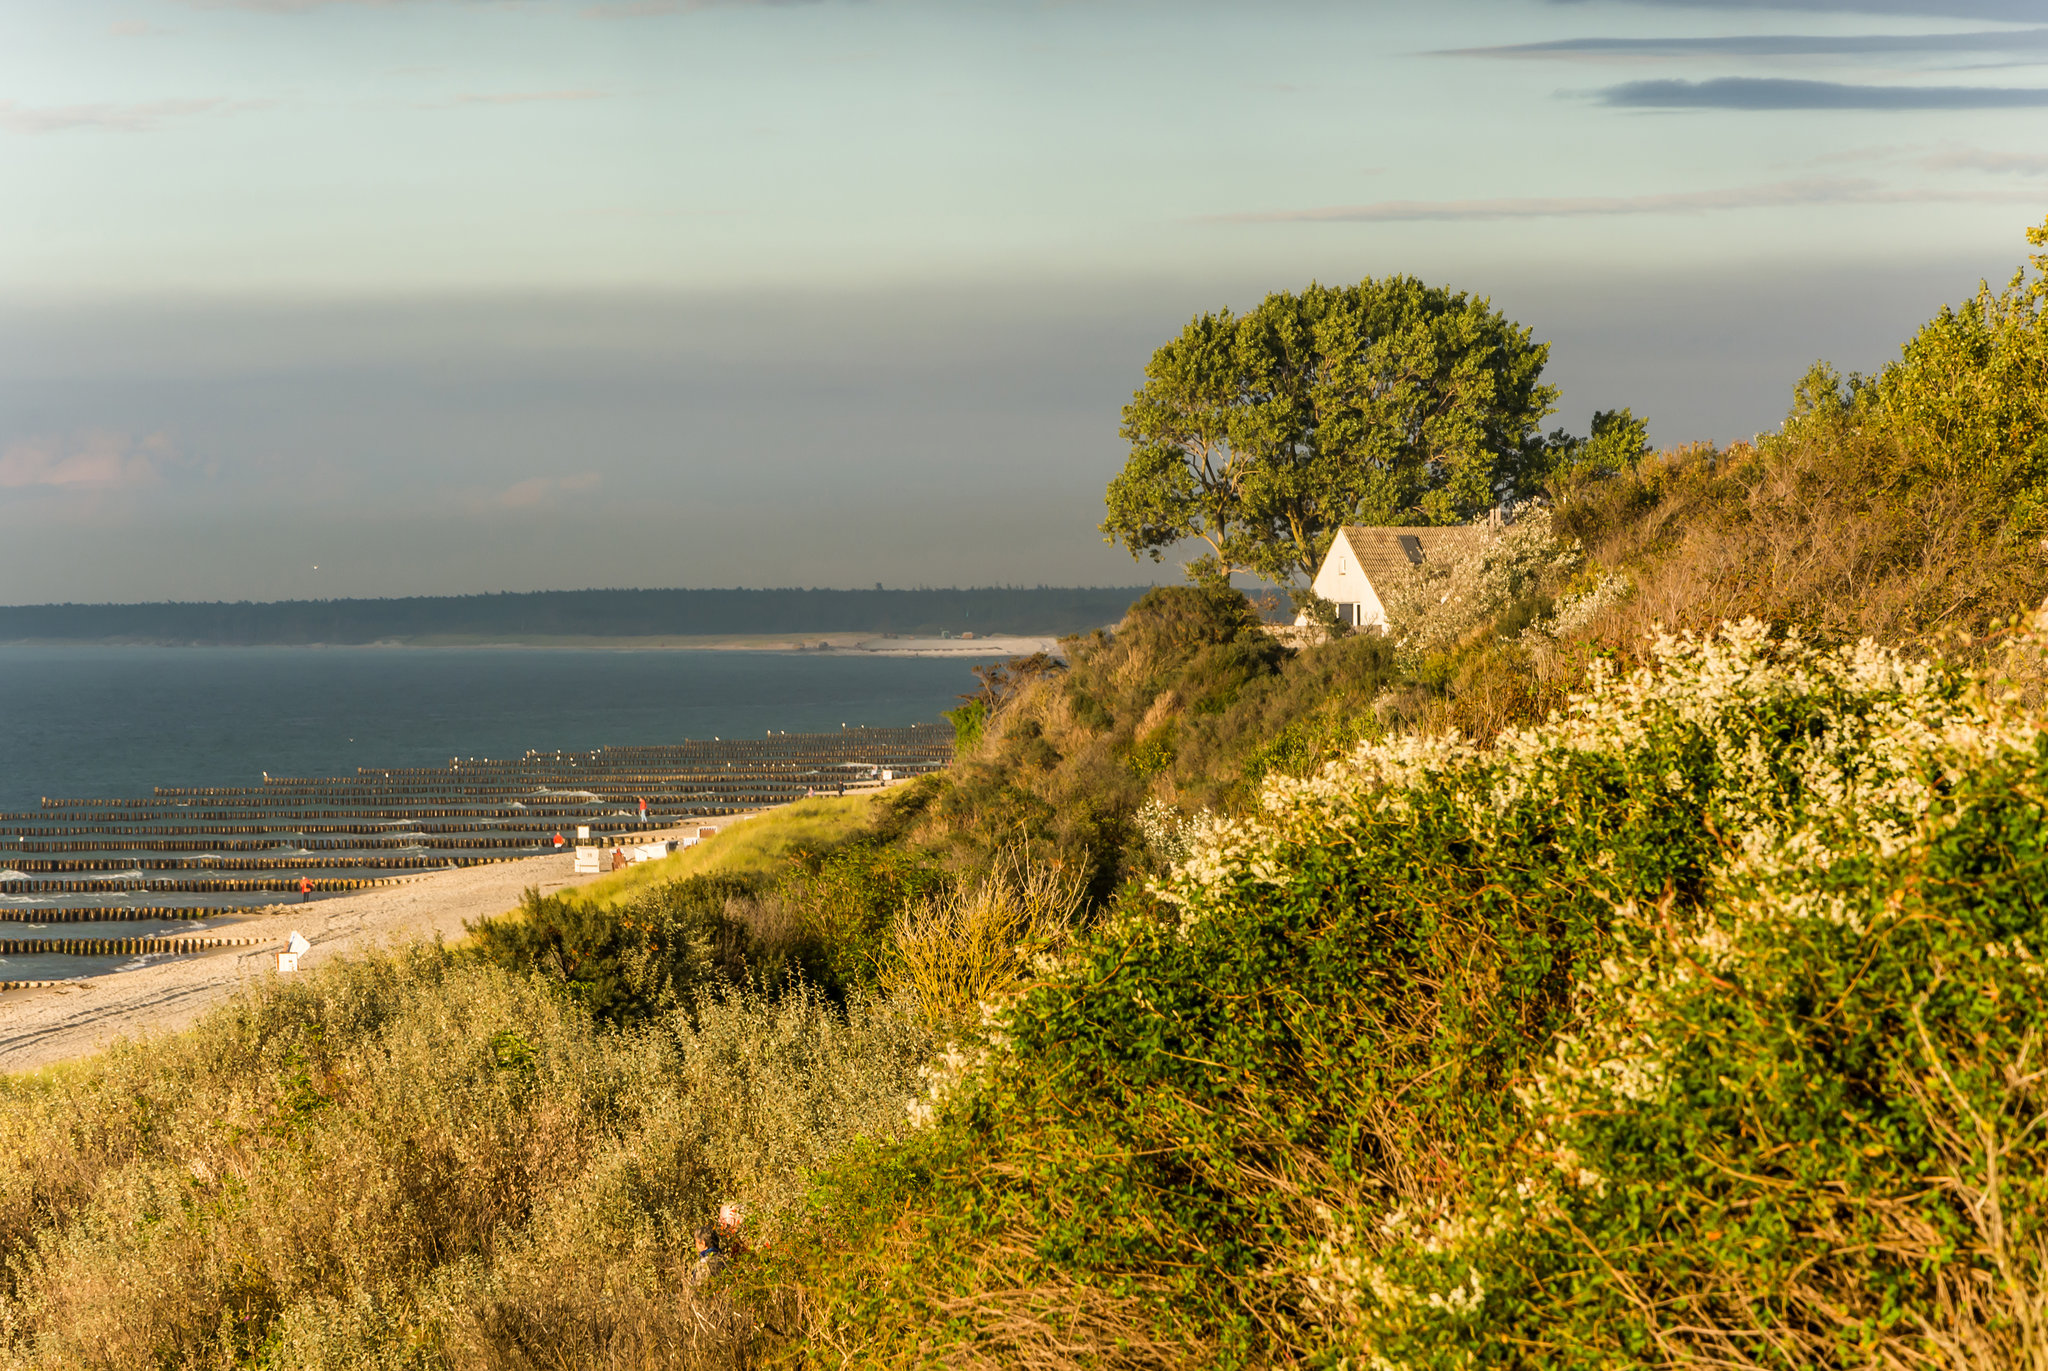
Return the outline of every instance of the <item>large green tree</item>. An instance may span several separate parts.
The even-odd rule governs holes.
[[[1249,570],[1281,584],[1314,574],[1338,526],[1346,522],[1441,525],[1471,518],[1503,497],[1525,493],[1541,465],[1540,425],[1557,393],[1540,379],[1548,348],[1482,300],[1404,276],[1272,295],[1241,317],[1225,310],[1199,316],[1149,360],[1145,381],[1123,412],[1122,434],[1131,447],[1125,468],[1108,486],[1106,539],[1156,559],[1182,539],[1202,539],[1210,548],[1188,568],[1198,581]]]

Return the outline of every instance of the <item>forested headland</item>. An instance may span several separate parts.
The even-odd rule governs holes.
[[[869,797],[801,802],[673,858],[482,921],[462,948],[428,944],[255,984],[192,1032],[0,1085],[0,1361],[21,1367],[620,1368],[750,1367],[1995,1368],[2048,1366],[2048,313],[2048,225],[2031,271],[1941,311],[1877,375],[1792,377],[1785,424],[1754,442],[1651,450],[1620,407],[1582,435],[1543,431],[1542,346],[1478,300],[1397,280],[1274,296],[1246,315],[1204,314],[1157,353],[1123,421],[1131,459],[1110,487],[1105,530],[1137,554],[1206,538],[1191,584],[1150,590],[1115,626],[982,672],[947,769]],[[1388,579],[1388,632],[1346,632],[1300,584],[1343,522],[1457,523],[1493,508],[1462,549]],[[1280,641],[1225,575],[1248,569],[1292,590],[1325,630]]]
[[[1065,635],[1115,623],[1146,587],[1039,587],[916,589],[604,589],[457,596],[255,602],[188,602],[0,606],[0,641],[144,643],[206,645],[344,645],[423,640],[493,642],[810,634],[989,635]]]

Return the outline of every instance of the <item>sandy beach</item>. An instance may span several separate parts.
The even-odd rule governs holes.
[[[529,885],[549,893],[598,878],[573,874],[573,853],[565,852],[439,872],[305,905],[274,906],[252,917],[214,922],[208,932],[265,939],[257,946],[166,959],[146,967],[0,995],[0,1072],[21,1071],[91,1054],[118,1038],[177,1031],[224,999],[248,979],[270,973],[291,932],[300,931],[311,945],[304,964],[315,967],[323,957],[438,936],[453,940],[464,935],[464,923],[511,910]],[[685,829],[650,831],[634,841],[678,838]],[[702,826],[723,827],[748,815],[705,820]]]

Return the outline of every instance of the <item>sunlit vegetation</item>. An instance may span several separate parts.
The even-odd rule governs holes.
[[[2033,614],[2048,586],[2048,296],[2037,273],[1934,320],[1879,377],[1808,376],[1783,431],[1752,444],[1647,453],[1627,411],[1515,454],[1533,501],[1483,538],[1385,588],[1393,632],[1289,645],[1218,578],[1148,593],[1116,627],[983,673],[946,771],[867,799],[794,805],[672,860],[486,921],[460,951],[423,947],[254,988],[191,1032],[0,1086],[0,1355],[18,1366],[622,1367],[703,1366],[1999,1367],[2048,1365],[2048,864],[2047,624]],[[690,1235],[725,1202],[747,1208],[727,1270],[697,1284]],[[1468,473],[1423,513],[1469,513]],[[1429,471],[1408,462],[1404,498],[1429,499]]]

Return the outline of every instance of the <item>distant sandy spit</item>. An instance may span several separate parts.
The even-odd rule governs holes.
[[[821,644],[826,650],[848,654],[912,657],[952,657],[1027,656],[1041,652],[1056,656],[1060,655],[1059,639],[1047,637],[993,636],[969,639],[951,638],[869,638],[845,646],[825,640]]]
[[[597,878],[573,875],[573,853],[562,853],[439,872],[340,897],[260,910],[254,917],[210,922],[208,932],[265,939],[255,947],[171,958],[137,969],[0,995],[0,1072],[22,1071],[94,1053],[121,1037],[136,1038],[183,1029],[253,978],[275,973],[276,957],[296,930],[312,945],[303,965],[316,967],[323,958],[441,936],[453,941],[464,936],[464,923],[513,910],[527,886],[550,893]],[[650,832],[629,842],[681,837],[680,828]],[[702,826],[721,827],[747,815],[704,820]]]

